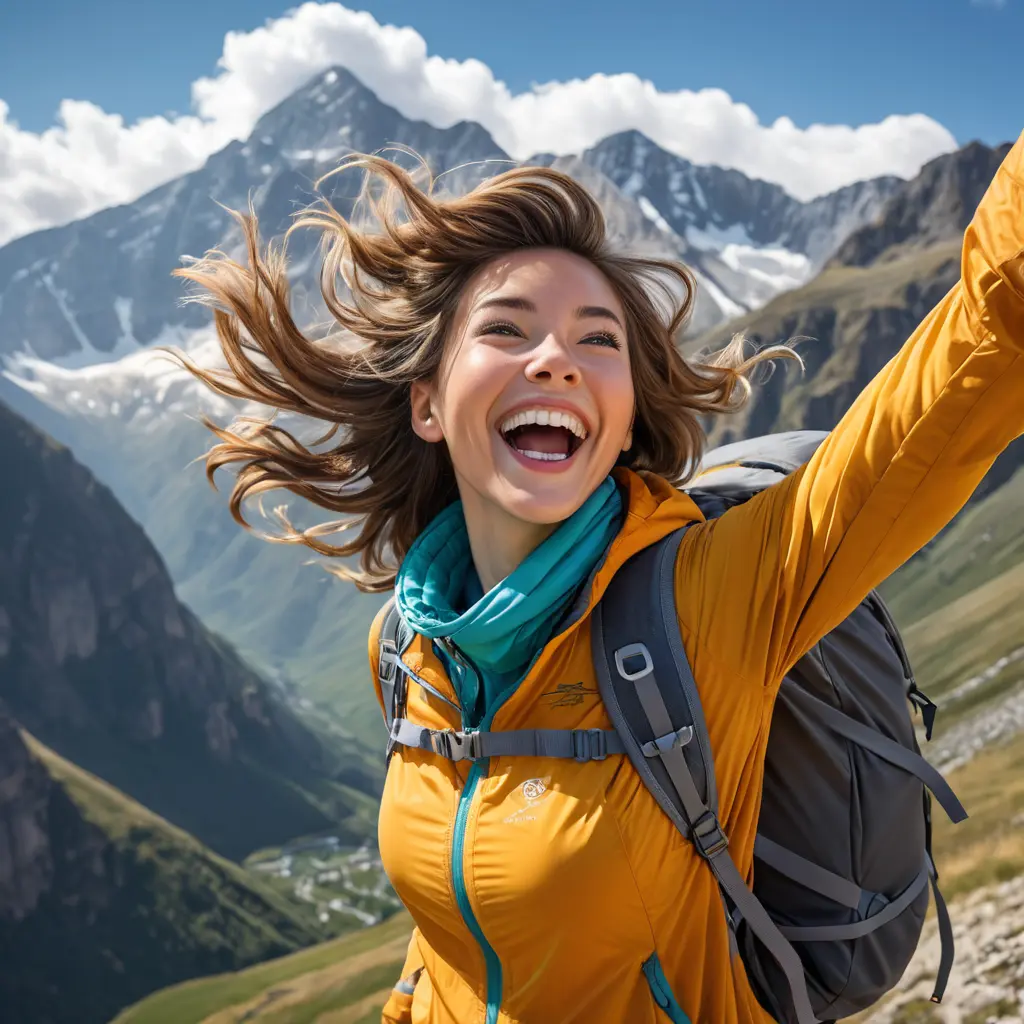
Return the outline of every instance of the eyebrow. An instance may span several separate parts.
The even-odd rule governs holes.
[[[488,308],[504,308],[536,313],[537,309],[535,304],[527,298],[518,296],[507,296],[490,298],[482,302],[477,306],[478,310]],[[607,307],[591,305],[585,305],[576,308],[573,313],[578,319],[591,318],[603,318],[610,319],[621,327],[624,327],[618,317]]]

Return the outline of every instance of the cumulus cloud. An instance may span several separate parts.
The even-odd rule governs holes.
[[[125,202],[203,164],[207,157],[232,140],[247,138],[258,118],[327,66],[345,65],[383,100],[406,115],[444,128],[464,119],[479,121],[511,156],[522,159],[538,152],[575,153],[616,131],[637,128],[665,148],[694,161],[730,167],[779,184],[801,199],[809,199],[855,181],[888,173],[911,178],[927,160],[956,148],[956,140],[941,124],[921,114],[893,115],[876,124],[796,126],[788,117],[763,125],[751,108],[718,89],[661,91],[635,74],[594,75],[585,80],[552,81],[515,95],[478,59],[460,61],[428,54],[425,39],[413,28],[379,24],[372,15],[332,3],[309,2],[251,32],[228,33],[215,74],[192,83],[193,114],[145,118],[133,124],[86,101],[63,100],[56,125],[39,134],[21,130],[0,99],[0,242]]]

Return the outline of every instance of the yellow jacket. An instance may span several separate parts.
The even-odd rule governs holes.
[[[699,688],[713,751],[722,820],[736,865],[751,879],[767,737],[777,688],[791,666],[958,512],[1003,448],[1024,431],[1024,134],[1001,166],[964,237],[961,279],[858,399],[806,467],[749,502],[685,533],[675,573],[683,643]],[[625,755],[595,762],[495,756],[472,794],[462,840],[462,872],[474,917],[500,965],[500,1013],[488,1015],[485,952],[457,906],[452,867],[455,810],[470,766],[425,751],[399,747],[391,760],[381,807],[378,836],[385,870],[416,923],[404,974],[421,970],[413,994],[393,993],[383,1021],[436,1024],[666,1024],[640,966],[656,950],[676,999],[694,1024],[769,1022],[755,1000],[739,959],[731,959],[726,920],[714,876],[645,790]],[[550,641],[533,668],[493,720],[493,730],[611,728],[598,695],[586,614]],[[631,555],[701,514],[688,496],[653,475],[615,471],[628,496],[628,516],[592,586],[588,610],[598,602],[615,572]],[[433,729],[461,729],[458,711],[412,684],[406,717]],[[457,696],[429,642],[417,637],[403,659],[412,671],[454,702]],[[369,640],[371,668],[376,679],[378,618]]]

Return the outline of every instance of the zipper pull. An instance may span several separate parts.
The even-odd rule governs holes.
[[[912,682],[907,695],[908,699],[915,708],[921,712],[925,728],[926,741],[931,741],[933,729],[937,711],[937,705]]]

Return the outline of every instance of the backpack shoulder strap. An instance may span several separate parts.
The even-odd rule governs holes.
[[[724,895],[783,970],[798,1024],[816,1024],[802,964],[792,944],[783,936],[741,876],[728,851],[728,839],[719,823],[712,754],[696,684],[682,645],[675,602],[674,571],[679,547],[687,527],[682,528],[633,557],[617,572],[593,614],[592,643],[599,688],[606,710],[638,775],[667,815],[707,862]]]
[[[414,637],[398,610],[396,599],[393,595],[385,606],[378,638],[378,680],[383,702],[386,726],[391,734],[395,720],[404,717],[408,682],[401,665],[401,655]],[[389,760],[395,743],[389,738],[387,754]]]

